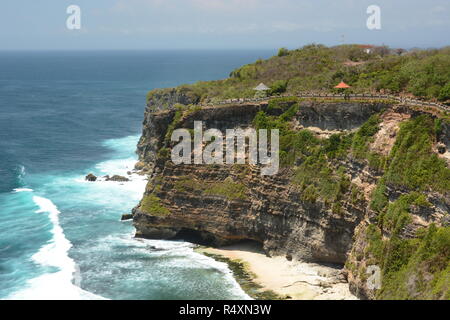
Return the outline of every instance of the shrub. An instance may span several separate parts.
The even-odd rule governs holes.
[[[379,115],[372,115],[358,130],[353,136],[352,147],[352,154],[357,158],[368,158],[368,151],[369,143],[372,142],[372,138],[379,130],[379,125],[380,121]]]
[[[268,92],[269,95],[278,95],[283,93],[286,92],[288,84],[288,81],[286,80],[276,80],[272,85],[269,91]]]
[[[385,257],[383,260],[383,275],[382,288],[379,293],[378,298],[387,299],[450,299],[450,280],[448,276],[450,269],[450,227],[436,227],[433,223],[425,229],[422,236],[416,239],[406,239],[392,238],[386,244]]]
[[[429,115],[422,115],[418,117],[401,124],[399,133],[393,148],[389,157],[389,165],[386,174],[386,182],[396,185],[404,186],[412,190],[421,190],[432,189],[441,192],[446,192],[450,191],[450,170],[447,166],[445,161],[437,156],[432,150],[432,144],[436,135],[434,122]]]
[[[166,144],[170,142],[173,133],[179,123],[183,117],[184,114],[187,109],[186,106],[180,104],[176,104],[174,107],[176,111],[173,119],[171,123],[168,127],[166,134],[165,139]]]
[[[161,159],[166,160],[170,159],[171,153],[170,149],[165,147],[161,148],[160,148],[157,154],[158,158]]]
[[[388,205],[386,213],[383,217],[382,223],[384,228],[390,231],[394,234],[399,234],[406,225],[411,222],[411,217],[409,212],[411,206],[416,199],[417,195],[415,194],[409,194],[400,196],[395,202]]]
[[[240,199],[242,200],[247,198],[246,193],[247,189],[245,185],[241,183],[236,182],[235,183],[231,177],[227,177],[223,182],[215,183],[211,185],[205,190],[205,194],[225,196],[227,199],[232,200]]]
[[[280,48],[278,51],[278,52],[277,56],[280,57],[286,56],[289,55],[289,51],[288,49],[283,47],[284,48]]]
[[[279,97],[277,98],[271,99],[268,103],[267,112],[271,114],[274,113],[278,113],[278,114],[282,113],[286,111],[291,107],[296,104],[298,104],[299,100],[297,97]]]
[[[369,207],[375,211],[380,212],[386,207],[388,203],[388,199],[386,195],[386,186],[383,181],[381,181],[373,192],[372,195],[372,199]]]
[[[174,185],[174,189],[179,192],[183,192],[202,191],[204,186],[193,176],[181,176],[175,181]]]
[[[161,199],[154,194],[152,193],[153,194],[145,195],[142,201],[140,206],[141,210],[152,215],[158,216],[162,216],[170,214],[170,213],[169,209],[168,209],[161,204]]]
[[[450,82],[440,89],[438,99],[442,101],[450,100]]]

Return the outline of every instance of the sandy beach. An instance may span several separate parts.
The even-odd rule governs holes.
[[[350,293],[348,286],[339,269],[322,265],[297,261],[288,261],[284,256],[274,257],[268,257],[258,248],[252,244],[241,244],[219,248],[202,248],[201,251],[207,254],[218,255],[234,261],[242,262],[253,277],[253,281],[262,287],[262,291],[269,290],[286,299],[303,300],[353,300],[358,299]]]

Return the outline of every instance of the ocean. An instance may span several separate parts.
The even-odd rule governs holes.
[[[124,175],[132,169],[137,159],[135,152],[141,130],[146,94],[150,89],[175,86],[200,80],[212,80],[225,78],[233,68],[273,55],[271,51],[168,51],[62,52],[0,52],[0,198],[0,299],[249,299],[234,279],[227,265],[194,252],[191,243],[136,239],[131,221],[120,222],[121,215],[129,212],[139,202],[146,184],[145,177],[134,175],[131,182],[122,183],[101,181],[91,183],[84,180],[85,175],[92,172],[96,175]]]

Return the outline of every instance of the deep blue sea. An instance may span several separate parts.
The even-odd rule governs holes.
[[[130,221],[120,222],[121,215],[129,212],[140,200],[146,181],[135,175],[130,183],[101,182],[89,183],[84,181],[84,176],[91,172],[97,175],[125,174],[132,169],[137,158],[135,151],[141,128],[147,90],[155,88],[176,86],[184,83],[225,78],[234,68],[274,54],[268,51],[198,51],[100,52],[0,52],[0,299],[235,299],[248,298],[236,283],[226,265],[195,253],[191,244],[183,242],[155,241],[134,239],[134,229]]]

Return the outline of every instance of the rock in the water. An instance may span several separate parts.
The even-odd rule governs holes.
[[[121,218],[122,221],[131,220],[133,217],[133,215],[131,214],[123,214]]]
[[[91,173],[89,173],[85,178],[85,180],[91,182],[95,182],[97,179],[97,177]]]
[[[111,177],[106,177],[106,181],[122,182],[126,182],[131,181],[127,178],[119,175],[115,175]]]

